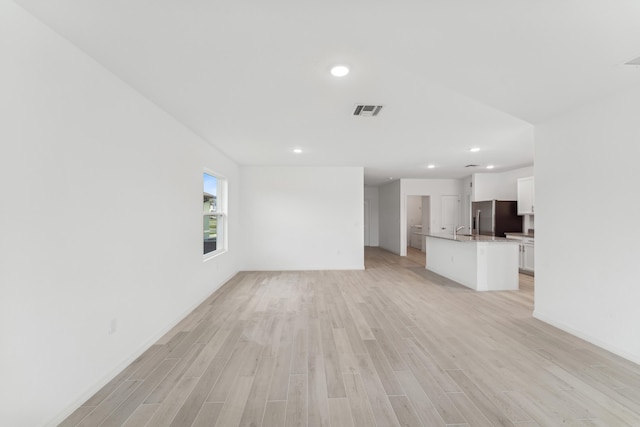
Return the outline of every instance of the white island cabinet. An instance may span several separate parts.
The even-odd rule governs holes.
[[[520,271],[526,274],[534,274],[534,238],[532,235],[520,233],[506,233],[506,238],[519,242],[519,267]]]
[[[519,245],[517,241],[497,237],[477,236],[458,236],[454,239],[452,235],[426,235],[426,269],[452,280],[472,289],[479,291],[515,290],[519,289]]]

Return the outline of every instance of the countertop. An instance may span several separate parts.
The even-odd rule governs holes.
[[[534,238],[535,238],[534,234],[532,233],[527,233],[511,232],[507,232],[504,234],[509,235],[521,237]]]
[[[456,238],[451,234],[441,234],[421,233],[425,236],[461,242],[485,242],[508,243],[518,243],[513,240],[501,237],[496,237],[481,235],[470,235],[458,234]]]

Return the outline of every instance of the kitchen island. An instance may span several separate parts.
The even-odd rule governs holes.
[[[519,247],[518,242],[504,238],[479,235],[459,235],[429,234],[425,233],[426,239],[426,269],[452,280],[477,291],[508,290],[517,290],[519,286]]]

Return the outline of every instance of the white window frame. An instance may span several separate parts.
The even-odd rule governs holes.
[[[204,174],[214,177],[217,179],[216,212],[202,212],[203,217],[210,217],[214,216],[218,218],[217,225],[217,233],[216,250],[207,253],[203,253],[203,261],[210,260],[227,251],[228,241],[228,236],[227,232],[228,228],[227,212],[228,200],[228,181],[226,177],[215,172],[205,168],[204,170],[202,179],[204,180]],[[200,245],[204,245],[203,240]],[[204,251],[204,246],[202,250]]]

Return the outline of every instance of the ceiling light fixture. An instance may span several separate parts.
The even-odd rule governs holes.
[[[478,147],[472,147],[474,148],[470,148],[469,151],[472,152],[476,152],[480,151],[480,148]]]
[[[485,167],[488,169],[493,169],[494,167],[494,165],[489,165]]]
[[[431,164],[427,165],[428,170],[429,169],[431,169],[435,168],[435,165],[434,164]]]
[[[294,150],[293,148],[293,153],[299,154],[303,152],[303,150],[299,148],[295,148]]]
[[[343,77],[350,73],[348,72],[350,71],[348,67],[344,65],[337,65],[331,68],[331,74],[336,77]]]

